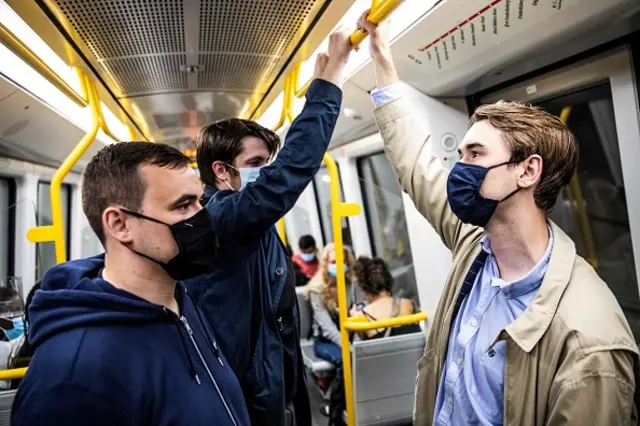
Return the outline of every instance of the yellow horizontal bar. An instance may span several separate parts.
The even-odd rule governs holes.
[[[55,231],[53,226],[39,226],[29,229],[27,232],[27,238],[30,242],[35,243],[47,242],[55,240]]]
[[[0,41],[39,73],[52,84],[78,105],[84,108],[88,105],[88,99],[84,98],[79,94],[63,79],[43,61],[26,45],[18,38],[4,25],[0,23]]]
[[[411,324],[426,320],[428,316],[423,312],[415,314],[397,317],[384,320],[365,322],[359,319],[351,318],[343,323],[344,328],[349,331],[365,331]]]
[[[0,380],[7,380],[20,379],[24,378],[25,375],[28,369],[26,366],[22,368],[4,370],[0,370]]]
[[[340,217],[356,216],[360,214],[362,210],[360,203],[346,202],[341,202],[338,206],[337,210]]]
[[[375,24],[378,24],[385,20],[396,8],[402,4],[404,0],[373,0],[371,9],[367,20]],[[353,46],[357,46],[366,38],[368,34],[360,30],[355,30],[350,36],[350,41]]]

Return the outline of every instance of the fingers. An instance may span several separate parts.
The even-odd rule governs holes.
[[[329,55],[325,52],[322,52],[317,55],[314,71],[314,77],[319,77],[323,74],[326,67],[329,59]]]

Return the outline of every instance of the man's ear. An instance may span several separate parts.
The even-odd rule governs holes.
[[[223,163],[219,161],[217,161],[212,164],[212,170],[214,173],[217,179],[221,181],[228,181],[230,178],[228,167]]]
[[[519,186],[523,188],[528,188],[536,184],[541,178],[543,170],[543,163],[542,159],[539,155],[535,154],[529,157],[521,163],[523,167],[522,171],[519,177]]]
[[[133,239],[129,225],[130,216],[115,207],[109,207],[103,212],[102,219],[105,236],[109,235],[122,243],[130,243]]]

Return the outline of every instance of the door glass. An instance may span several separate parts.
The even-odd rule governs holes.
[[[37,243],[36,254],[36,265],[37,271],[35,280],[40,281],[48,270],[56,264],[55,244],[51,242]],[[51,198],[50,197],[50,184],[46,182],[38,182],[38,206],[37,222],[38,226],[47,226],[52,225]],[[71,190],[69,185],[63,184],[61,187],[61,200],[67,257],[69,259],[70,247],[70,218],[69,213]]]
[[[637,340],[640,340],[640,305],[636,267],[634,261],[626,200],[610,85],[605,83],[540,103],[549,112],[559,116],[565,107],[571,107],[567,123],[579,142],[579,161],[576,179],[560,194],[554,210],[550,216],[575,242],[578,253],[594,266],[599,275],[610,287],[623,309]]]
[[[388,264],[395,281],[393,292],[398,296],[418,300],[417,286],[401,189],[397,178],[385,154],[380,153],[358,158],[358,171],[363,195],[364,209],[366,217],[374,255],[383,258]]]
[[[316,174],[314,178],[314,184],[316,192],[318,205],[325,244],[334,242],[333,235],[333,229],[331,205],[330,186],[331,181],[327,167],[321,167]],[[341,218],[343,237],[343,244],[347,246],[352,246],[349,224],[346,218]],[[341,182],[340,184],[340,197],[341,201],[345,201],[343,196]]]

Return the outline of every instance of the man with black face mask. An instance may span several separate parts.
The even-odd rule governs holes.
[[[213,334],[193,301],[179,281],[207,271],[217,252],[217,240],[211,218],[198,202],[204,193],[196,173],[188,167],[189,159],[175,149],[163,144],[124,142],[104,147],[90,162],[83,174],[82,189],[83,209],[92,228],[105,247],[105,255],[59,264],[47,273],[29,308],[29,342],[36,350],[16,397],[12,415],[13,426],[62,425],[66,426],[211,425],[241,426],[250,424],[241,388],[219,347]]]
[[[433,151],[429,125],[441,117],[421,117],[406,95],[393,63],[387,31],[367,21],[363,15],[358,26],[370,35],[370,51],[375,64],[378,89],[372,92],[376,121],[385,145],[385,151],[406,192],[452,253],[453,263],[432,321],[425,356],[419,361],[414,424],[418,426],[478,425],[618,425],[639,423],[633,396],[638,384],[638,347],[625,317],[611,290],[599,277],[593,267],[577,254],[575,244],[565,232],[548,218],[559,194],[575,175],[579,151],[573,134],[560,119],[539,108],[515,102],[501,102],[476,108],[458,150],[460,159],[449,173]]]

